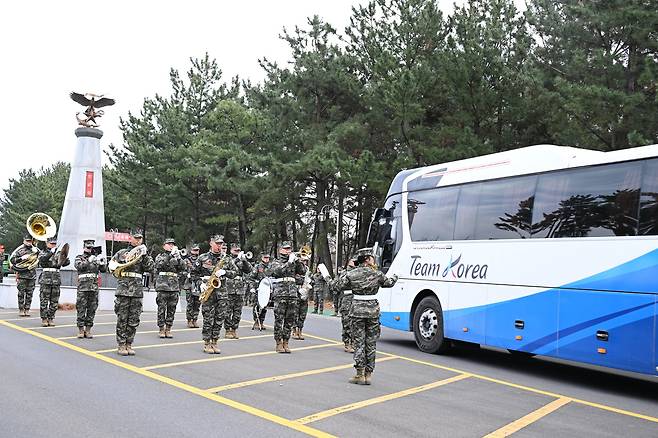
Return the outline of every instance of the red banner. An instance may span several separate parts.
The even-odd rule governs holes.
[[[130,233],[115,232],[115,233],[107,231],[105,231],[105,240],[108,241],[112,241],[112,240],[120,242],[128,242],[132,239]]]
[[[93,192],[94,176],[94,172],[90,171],[87,171],[86,174],[85,195],[85,197],[92,198],[93,198]]]

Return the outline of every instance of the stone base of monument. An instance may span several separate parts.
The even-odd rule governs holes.
[[[18,292],[16,287],[15,278],[11,277],[5,277],[5,281],[0,284],[0,308],[11,309],[16,309]],[[98,310],[110,311],[114,311],[115,288],[105,288],[103,287],[99,289],[99,305]],[[77,288],[73,286],[62,286],[59,303],[70,303],[75,304],[77,295]],[[143,311],[157,311],[156,297],[157,293],[152,289],[144,291],[143,307]],[[40,304],[39,293],[39,286],[37,285],[33,295],[31,309],[31,316],[38,317]],[[179,300],[176,311],[184,311],[185,307],[183,298]],[[7,315],[3,315],[3,319],[9,319]]]

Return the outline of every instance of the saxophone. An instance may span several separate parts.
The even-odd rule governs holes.
[[[219,270],[223,269],[225,262],[225,257],[227,256],[222,256],[221,260],[216,265],[211,273],[210,277],[206,283],[205,288],[201,293],[199,299],[201,303],[205,303],[210,297],[215,290],[221,286],[221,280],[218,274]]]

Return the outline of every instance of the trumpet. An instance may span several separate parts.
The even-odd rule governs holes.
[[[306,260],[310,259],[311,253],[311,248],[309,245],[305,245],[301,247],[299,251],[295,253],[298,258],[303,260],[306,259]]]

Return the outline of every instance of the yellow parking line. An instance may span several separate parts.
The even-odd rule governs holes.
[[[59,325],[44,327],[38,326],[40,327],[33,327],[30,329],[37,330],[44,330],[62,328],[73,327],[77,327],[77,324],[62,324],[64,325]],[[108,325],[116,325],[116,321],[109,321],[111,322],[106,322],[94,323],[94,328],[95,326]],[[140,321],[140,324],[151,323],[157,322],[157,320],[149,320],[145,321]]]
[[[185,328],[183,329],[172,329],[171,332],[179,332],[196,331],[200,331],[200,328]],[[94,338],[116,336],[116,333],[112,332],[114,333],[93,334]],[[150,334],[159,333],[159,330],[150,330],[146,331],[137,331],[136,334]],[[65,337],[59,337],[55,339],[61,340],[65,340],[76,339],[78,336],[69,336]]]
[[[154,344],[148,345],[141,345],[133,347],[131,348],[135,349],[143,349],[165,347],[185,345],[200,344],[205,341],[199,340],[194,341],[177,342],[165,343]],[[262,335],[243,337],[239,339],[223,339],[220,343],[228,341],[236,341],[249,339],[264,338],[270,338],[273,336],[270,334],[266,335]],[[118,349],[114,348],[111,348],[113,349],[95,350],[96,353],[105,353],[114,352]]]
[[[508,424],[485,436],[484,438],[500,438],[509,436],[513,434],[553,412],[572,401],[571,399],[564,397],[557,399],[538,409]]]
[[[196,331],[200,331],[202,328],[184,328],[182,329],[172,329],[171,332],[181,332]],[[115,336],[117,333],[111,333],[93,334],[94,338],[101,337],[106,337]],[[159,333],[159,330],[150,330],[146,331],[137,331],[136,334],[150,334]],[[65,337],[59,337],[55,339],[62,340],[67,340],[76,339],[78,336],[69,336]],[[115,322],[111,324],[117,324]],[[238,327],[243,327],[242,325]]]
[[[14,318],[8,319],[0,318],[0,320],[9,321],[9,322],[18,321],[41,320],[40,316],[32,316],[30,317],[24,317]],[[77,318],[77,314],[73,314],[75,315],[57,315],[56,320],[67,318]],[[100,314],[96,313],[95,317],[108,316],[115,316],[115,314],[113,313],[106,313]]]
[[[209,358],[167,363],[144,367],[141,369],[146,370],[151,370],[186,365],[211,362],[235,359],[241,358],[262,356],[267,355],[278,354],[275,350],[266,351],[227,356],[211,357]],[[342,344],[331,343],[333,344],[323,344],[291,349],[294,352],[321,348],[334,347]]]
[[[597,403],[570,397],[560,394],[542,390],[535,388],[522,385],[473,373],[469,373],[472,377],[498,384],[523,390],[556,398],[567,398],[572,402],[620,414],[653,422],[658,423],[658,417],[651,416],[621,409]],[[448,367],[420,360],[407,357],[378,351],[376,352],[388,356],[396,357],[403,360],[428,366],[449,371],[467,373],[463,371]]]
[[[207,389],[207,391],[214,392],[218,392],[255,385],[265,383],[273,382],[295,378],[325,373],[340,370],[352,368],[354,367],[354,363],[312,370],[282,375],[273,376],[230,384]],[[376,359],[376,362],[381,362],[398,359],[394,357],[384,357]]]
[[[332,435],[284,418],[271,413],[246,404],[231,400],[221,396],[167,377],[145,370],[135,366],[79,347],[46,335],[42,333],[32,331],[11,323],[0,321],[0,324],[31,335],[52,343],[69,349],[85,355],[119,367],[124,369],[194,394],[219,403],[239,410],[280,425],[315,437],[327,438],[332,437]]]
[[[471,377],[470,374],[460,374],[455,376],[437,381],[424,385],[389,394],[334,408],[307,416],[296,420],[299,424],[306,424],[317,421],[346,412],[358,409],[391,400],[425,391],[442,386]]]

